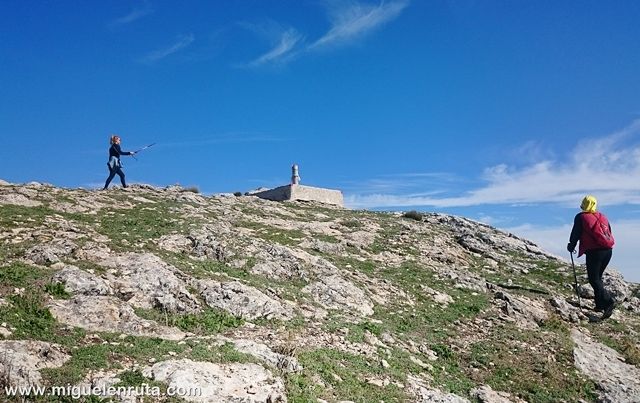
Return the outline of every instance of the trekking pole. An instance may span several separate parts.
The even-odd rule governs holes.
[[[581,310],[581,303],[579,291],[579,285],[578,283],[576,271],[573,256],[573,252],[570,252],[572,268],[573,268],[574,280],[574,286],[578,300],[579,307]]]
[[[133,159],[137,161],[137,159],[134,154],[135,154],[141,151],[151,147],[157,143],[152,143],[148,145],[137,150],[132,153],[135,153],[130,156],[134,158]]]
[[[133,152],[136,153],[137,153],[141,151],[151,147],[157,143],[152,143],[139,149]]]

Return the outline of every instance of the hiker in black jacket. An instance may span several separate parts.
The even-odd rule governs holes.
[[[109,175],[104,186],[103,190],[107,189],[111,181],[117,173],[120,178],[121,183],[124,189],[127,187],[125,180],[125,175],[122,169],[122,165],[120,159],[120,155],[130,155],[132,156],[136,154],[135,152],[123,151],[121,150],[120,145],[121,140],[119,136],[113,134],[110,139],[109,160],[107,164],[109,169]]]
[[[576,245],[579,241],[579,248],[578,257],[586,253],[586,263],[589,282],[595,293],[595,311],[603,311],[603,319],[610,317],[615,306],[615,301],[605,288],[603,282],[603,274],[612,257],[612,248],[615,242],[611,231],[611,227],[605,215],[596,210],[597,202],[595,197],[588,195],[583,200],[580,207],[582,211],[575,216],[574,223],[567,248],[570,253],[574,252]]]

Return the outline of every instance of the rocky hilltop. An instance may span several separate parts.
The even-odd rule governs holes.
[[[571,266],[526,240],[469,219],[441,214],[411,214],[356,211],[305,202],[277,203],[250,196],[203,196],[192,188],[139,186],[103,191],[58,188],[37,183],[18,185],[0,181],[0,386],[131,387],[150,384],[162,391],[162,396],[85,396],[78,400],[67,397],[3,396],[8,401],[80,401],[317,402],[351,401],[356,402],[640,402],[640,303],[638,285],[627,283],[615,269],[608,269],[605,282],[620,304],[611,319],[598,323],[589,322],[594,302],[590,286],[582,287],[580,305],[575,295]],[[175,387],[199,389],[200,396],[169,397],[166,392]]]

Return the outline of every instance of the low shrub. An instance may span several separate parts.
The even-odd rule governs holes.
[[[200,191],[198,187],[194,186],[188,186],[190,187],[185,187],[180,189],[180,192],[184,193],[188,192],[195,193],[200,193]]]
[[[47,293],[56,298],[61,299],[67,299],[71,297],[71,295],[66,291],[64,286],[62,283],[53,282],[45,284],[44,288]]]
[[[424,216],[423,214],[414,210],[406,212],[402,215],[402,217],[412,219],[418,221],[422,221]]]

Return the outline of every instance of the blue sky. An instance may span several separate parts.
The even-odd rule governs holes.
[[[13,182],[40,181],[66,187],[101,187],[105,178],[109,134],[120,133],[125,151],[157,143],[134,159],[124,160],[129,182],[198,186],[203,193],[235,192],[288,183],[291,163],[299,163],[303,184],[341,189],[350,207],[387,210],[412,209],[460,214],[530,238],[562,256],[576,207],[585,193],[593,193],[611,219],[618,242],[612,266],[622,271],[627,279],[640,281],[636,253],[640,244],[640,1],[406,1],[257,0],[229,1],[116,1],[102,2],[9,0],[0,2],[0,134],[2,138],[0,178]]]

